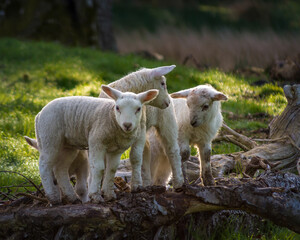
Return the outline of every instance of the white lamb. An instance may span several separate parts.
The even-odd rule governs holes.
[[[160,138],[164,149],[171,165],[173,178],[173,184],[174,188],[178,188],[182,186],[184,182],[181,166],[181,161],[180,152],[177,140],[178,136],[178,131],[173,104],[168,95],[166,84],[166,79],[163,75],[167,74],[175,68],[175,64],[170,66],[165,66],[152,69],[148,69],[144,68],[138,71],[131,73],[119,80],[107,85],[123,92],[130,91],[137,93],[152,88],[160,90],[157,98],[146,106],[146,122],[147,130],[153,127],[157,130],[157,134]],[[147,186],[151,184],[150,159],[150,151],[149,146],[144,144],[135,144],[131,147],[130,156],[130,161],[132,165],[134,164],[138,166],[139,159],[143,157],[142,175],[143,173],[143,185]],[[132,184],[131,185],[134,189],[141,184],[136,178],[136,176],[132,176],[138,185]],[[99,97],[106,97],[104,93],[100,93]],[[144,132],[145,138],[146,136],[146,132]]]
[[[165,75],[174,69],[175,65],[165,66],[149,69],[144,68],[129,74],[119,80],[118,80],[108,85],[123,92],[130,91],[135,93],[139,93],[151,89],[155,89],[159,90],[159,93],[155,100],[150,102],[147,108],[146,114],[147,116],[147,129],[149,129],[152,125],[156,127],[163,138],[165,148],[172,165],[174,181],[174,187],[180,187],[183,183],[183,178],[181,168],[181,162],[177,140],[177,127],[173,105],[169,106],[171,101],[167,91]],[[140,141],[132,145],[130,155],[131,165],[136,168],[133,172],[137,174],[132,176],[131,188],[134,190],[142,184],[141,173],[141,166],[142,158],[146,159],[143,163],[143,169],[147,169],[144,171],[143,182],[144,186],[151,185],[149,148],[146,146],[144,151],[146,135],[146,128],[142,131],[144,138],[144,142]],[[73,165],[77,166],[85,162],[87,162],[87,154],[80,150],[81,153],[75,158]],[[36,139],[26,139],[29,144],[33,146],[36,144]],[[76,168],[77,170],[76,175],[81,175],[84,173],[80,173],[80,168]],[[100,98],[107,98],[106,94],[100,93]],[[86,185],[83,178],[79,185],[82,186]],[[146,119],[142,117],[144,122]],[[78,161],[80,164],[76,164]]]
[[[138,94],[130,93],[124,93],[106,86],[102,86],[102,90],[109,96],[115,100],[86,97],[66,97],[56,99],[46,105],[36,117],[35,124],[37,140],[37,145],[40,152],[39,165],[40,174],[47,198],[53,204],[60,203],[60,193],[58,188],[54,184],[55,177],[63,195],[68,201],[73,202],[77,201],[78,199],[70,183],[68,172],[73,161],[78,155],[79,149],[89,148],[90,181],[88,191],[91,201],[96,202],[103,201],[101,194],[101,184],[104,195],[108,200],[116,196],[113,190],[114,176],[119,163],[121,154],[135,142],[144,141],[142,133],[145,124],[142,120],[142,105],[154,99],[158,95],[158,90],[152,90]],[[102,185],[101,183],[105,169],[105,174]],[[137,168],[133,167],[133,176],[135,169]]]
[[[223,118],[221,112],[221,105],[220,100],[227,100],[227,97],[223,93],[219,92],[209,85],[201,85],[194,88],[184,90],[171,94],[171,98],[178,98],[173,100],[179,130],[178,139],[181,157],[183,162],[189,159],[190,153],[190,145],[197,145],[200,163],[200,175],[203,181],[204,185],[214,185],[215,183],[212,175],[210,162],[211,148],[211,142],[216,135],[223,122]],[[155,132],[153,131],[148,134],[151,152],[151,173],[153,185],[165,185],[171,173],[170,165],[161,146],[160,140],[156,136]]]

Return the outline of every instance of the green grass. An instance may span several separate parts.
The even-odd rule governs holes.
[[[220,239],[233,240],[253,240],[257,239],[266,240],[300,240],[300,235],[288,230],[289,229],[279,227],[266,220],[257,219],[257,222],[253,222],[253,226],[249,227],[242,219],[237,216],[229,216],[225,223],[224,220],[214,226],[216,227],[213,232],[209,236],[206,232],[206,229],[195,227],[193,225],[199,226],[192,217],[192,219],[189,225],[188,230],[188,239],[201,240],[201,239],[214,240]]]
[[[173,63],[166,62],[149,61],[133,55],[121,56],[111,53],[106,53],[87,48],[70,48],[54,43],[20,41],[13,39],[0,39],[0,163],[0,170],[16,171],[23,174],[39,185],[40,181],[38,169],[38,152],[26,143],[23,136],[35,137],[34,128],[34,119],[36,114],[50,101],[58,97],[77,95],[98,96],[101,84],[116,80],[128,73],[142,67],[154,67]],[[169,93],[182,89],[192,87],[199,84],[210,84],[228,95],[229,100],[223,103],[223,109],[227,112],[231,111],[242,116],[259,112],[275,115],[279,113],[284,109],[286,102],[281,88],[273,85],[267,85],[262,88],[252,86],[253,79],[247,79],[215,70],[209,70],[202,72],[192,68],[179,66],[167,76]],[[227,114],[223,114],[225,119],[230,127],[247,130],[253,130],[267,126],[267,123],[242,119],[232,120],[227,119]],[[16,185],[24,182],[24,178],[16,174],[0,173],[0,186]],[[239,150],[235,145],[225,143],[214,145],[213,154],[228,153]],[[128,158],[128,150],[122,157]]]
[[[121,56],[111,53],[106,53],[87,48],[69,48],[55,43],[35,42],[24,42],[13,39],[0,39],[0,77],[1,81],[0,92],[0,135],[1,147],[0,151],[1,163],[0,170],[9,169],[27,173],[34,179],[38,181],[39,177],[37,163],[38,153],[26,144],[23,138],[24,134],[34,138],[34,117],[48,102],[58,97],[76,95],[98,96],[101,84],[116,80],[128,73],[142,67],[152,67],[173,63],[151,61],[140,58],[134,55]],[[179,65],[175,70],[168,75],[168,88],[170,92],[191,87],[200,84],[210,84],[228,95],[229,100],[223,103],[223,108],[226,112],[230,111],[243,116],[259,112],[275,115],[282,111],[286,103],[282,89],[277,86],[268,84],[261,88],[250,86],[255,79],[246,79],[216,70],[210,70],[202,72]],[[227,114],[224,114],[225,121],[233,128],[252,130],[263,127],[267,127],[267,123],[244,120],[227,120]],[[214,153],[228,153],[239,149],[235,146],[228,144],[217,144]],[[0,175],[1,183],[5,182],[6,176]],[[127,151],[122,158],[129,157]]]

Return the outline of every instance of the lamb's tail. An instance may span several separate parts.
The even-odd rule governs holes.
[[[37,149],[38,151],[37,140],[35,139],[33,139],[26,136],[24,136],[25,139],[28,144],[33,147]]]

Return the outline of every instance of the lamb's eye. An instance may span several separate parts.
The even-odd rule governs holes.
[[[166,86],[165,82],[161,82],[161,85],[164,89]]]
[[[116,109],[119,113],[120,111],[120,110],[119,106],[116,106]]]
[[[140,106],[136,111],[136,113],[140,112],[141,108]]]
[[[206,104],[202,107],[202,111],[204,111],[208,110],[209,106]]]

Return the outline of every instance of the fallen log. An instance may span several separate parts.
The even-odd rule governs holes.
[[[177,221],[182,217],[191,213],[227,209],[238,209],[256,214],[272,221],[278,225],[286,227],[300,234],[300,177],[290,173],[268,172],[254,180],[249,178],[235,179],[218,179],[217,186],[207,187],[195,185],[188,185],[179,193],[167,191],[163,186],[153,186],[134,193],[120,192],[116,201],[99,204],[82,204],[48,207],[44,205],[34,206],[1,206],[0,211],[0,238],[24,238],[25,236],[29,239],[72,239],[108,238],[113,239],[125,238],[134,239],[153,239],[160,227],[169,225]]]

